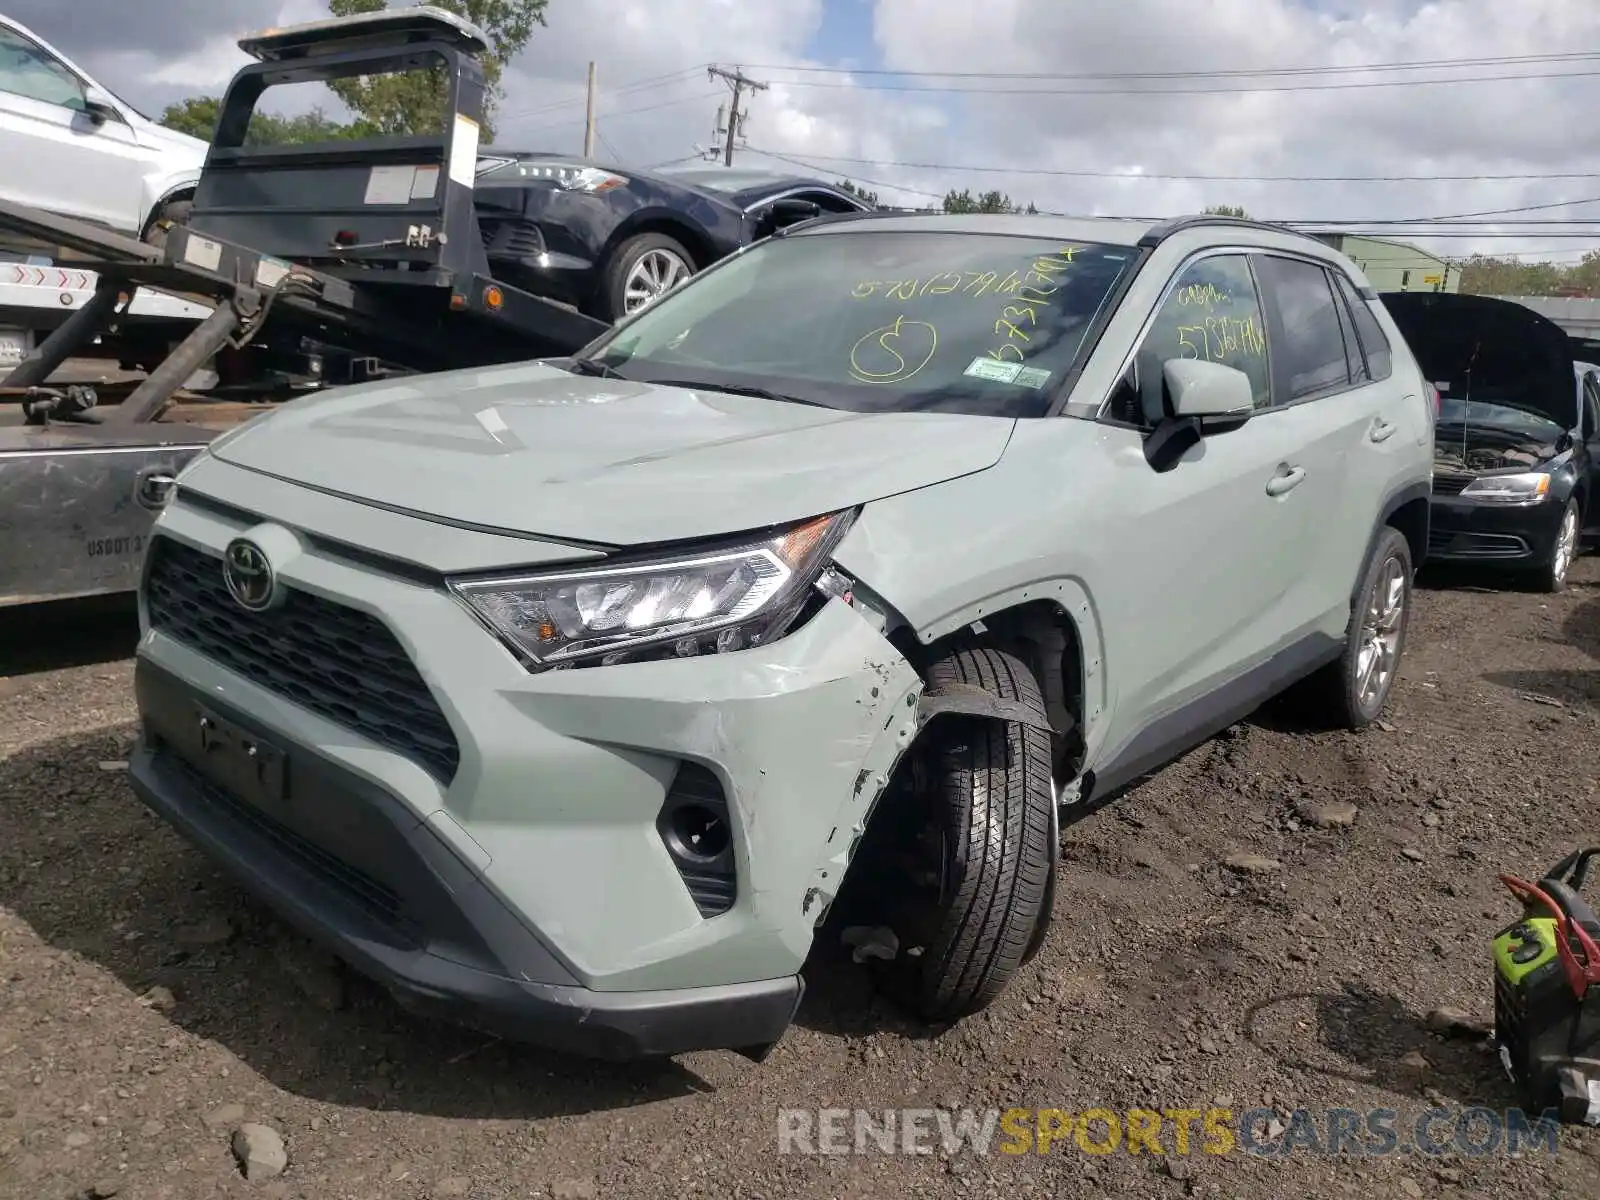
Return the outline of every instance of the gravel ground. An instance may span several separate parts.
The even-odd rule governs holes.
[[[1537,873],[1581,842],[1600,842],[1600,560],[1586,559],[1557,598],[1437,581],[1420,592],[1403,679],[1385,723],[1360,736],[1306,732],[1280,704],[1191,753],[1116,805],[1065,831],[1056,932],[993,1009],[949,1031],[917,1027],[874,998],[864,970],[821,951],[799,1022],[764,1065],[717,1053],[624,1067],[570,1059],[414,1021],[295,941],[132,799],[121,772],[131,738],[131,624],[125,605],[70,610],[92,637],[45,630],[40,614],[12,615],[0,637],[0,1189],[5,1198],[278,1196],[316,1198],[687,1196],[1427,1197],[1466,1193],[1547,1199],[1600,1196],[1600,1131],[1563,1130],[1557,1152],[1335,1159],[1298,1150],[1290,1156],[1086,1154],[1067,1139],[1046,1155],[779,1155],[777,1109],[939,1107],[1276,1109],[1281,1127],[1295,1110],[1394,1108],[1402,1136],[1422,1109],[1517,1103],[1482,1039],[1430,1033],[1426,1014],[1447,1005],[1485,1022],[1491,1014],[1490,934],[1514,914],[1495,872]],[[230,1147],[248,1122],[274,1130],[287,1149],[288,1169],[247,1182]]]

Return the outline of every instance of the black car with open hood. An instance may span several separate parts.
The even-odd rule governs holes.
[[[1576,362],[1570,342],[1559,326],[1526,306],[1490,297],[1441,293],[1386,293],[1381,296],[1438,396],[1429,560],[1508,568],[1526,573],[1548,590],[1560,590],[1586,536],[1596,534],[1598,509],[1590,501],[1600,483],[1600,383],[1593,365]]]

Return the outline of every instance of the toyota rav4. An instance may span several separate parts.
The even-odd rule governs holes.
[[[1061,818],[1112,796],[1294,683],[1347,729],[1371,723],[1388,700],[1405,642],[1414,565],[1427,545],[1434,406],[1416,361],[1356,266],[1316,240],[1255,222],[864,215],[808,221],[731,255],[567,359],[389,380],[298,400],[217,440],[183,472],[145,561],[136,683],[143,730],[130,777],[143,800],[287,917],[413,1007],[513,1036],[615,1058],[724,1047],[760,1058],[793,1020],[817,927],[849,899],[858,947],[893,992],[929,1021],[953,1021],[991,1001],[1037,948],[1050,920]]]

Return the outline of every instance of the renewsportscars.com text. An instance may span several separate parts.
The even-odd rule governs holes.
[[[1353,1157],[1383,1157],[1400,1154],[1484,1156],[1544,1150],[1553,1156],[1558,1150],[1558,1124],[1552,1112],[1532,1118],[1519,1109],[1433,1107],[1408,1115],[1394,1109],[1296,1109],[1285,1118],[1275,1110],[1261,1107],[1236,1114],[1229,1108],[1086,1110],[1014,1107],[1006,1109],[779,1109],[777,1116],[778,1152],[784,1154],[1020,1155],[1062,1153],[1109,1154],[1286,1156],[1300,1154]]]

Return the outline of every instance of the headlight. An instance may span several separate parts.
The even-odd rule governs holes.
[[[523,161],[517,164],[518,177],[549,180],[564,190],[595,194],[602,193],[627,184],[629,180],[624,176],[595,167],[583,166],[562,162]]]
[[[726,652],[758,645],[782,635],[806,602],[808,592],[848,524],[848,514],[834,514],[802,523],[767,539],[646,562],[519,577],[451,581],[455,595],[524,659],[540,667],[616,662],[643,657],[693,656],[706,652]]]
[[[1551,478],[1548,472],[1527,472],[1514,474],[1485,476],[1473,480],[1459,493],[1463,498],[1489,503],[1516,505],[1532,505],[1547,499]]]

